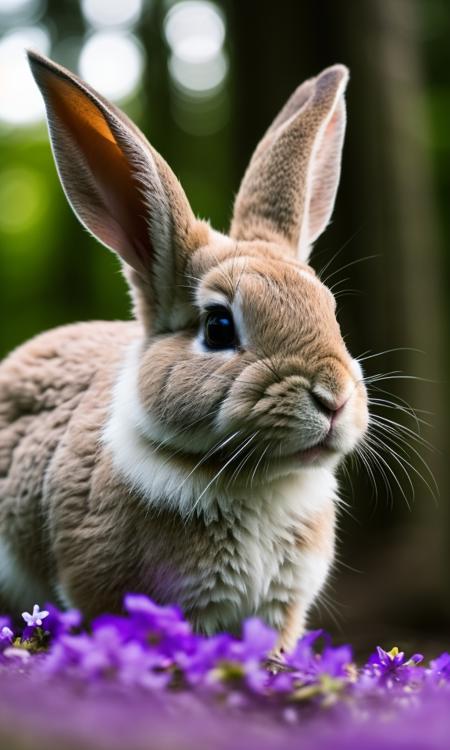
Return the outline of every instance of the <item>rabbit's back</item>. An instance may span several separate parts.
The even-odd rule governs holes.
[[[7,600],[12,595],[18,604],[23,600],[31,582],[35,599],[39,594],[43,597],[52,595],[46,583],[51,577],[53,562],[50,553],[48,512],[45,487],[55,455],[64,441],[67,430],[81,403],[95,387],[99,394],[100,408],[105,408],[110,398],[109,386],[129,342],[139,334],[139,328],[135,323],[115,322],[78,323],[58,328],[36,337],[10,354],[0,365],[0,588]],[[14,580],[14,591],[8,592],[10,580]],[[17,551],[20,555],[20,566],[16,564]]]

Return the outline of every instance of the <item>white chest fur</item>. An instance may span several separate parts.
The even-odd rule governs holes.
[[[190,472],[175,462],[171,462],[154,447],[153,426],[141,406],[137,396],[135,351],[131,350],[129,358],[116,384],[109,418],[103,434],[103,443],[112,456],[113,465],[127,483],[152,507],[171,509],[186,519],[195,516],[201,518],[211,554],[189,574],[174,582],[170,597],[180,603],[186,611],[197,612],[205,632],[211,632],[220,627],[232,628],[246,616],[258,614],[275,627],[280,627],[287,604],[300,598],[306,611],[323,585],[331,562],[333,545],[325,552],[313,546],[299,544],[299,530],[329,509],[335,499],[336,479],[328,468],[309,468],[262,483],[255,483],[252,489],[234,487],[231,492],[210,483],[209,476],[199,470]]]
[[[326,549],[316,548],[314,544],[302,543],[302,529],[308,528],[317,516],[324,513],[332,500],[330,495],[319,494],[318,486],[324,487],[316,472],[311,472],[309,477],[294,475],[258,488],[255,493],[244,497],[222,498],[222,509],[214,496],[210,498],[212,504],[216,502],[217,515],[211,514],[204,528],[211,552],[204,565],[200,565],[194,575],[179,583],[175,594],[186,610],[198,613],[199,626],[206,632],[213,632],[221,628],[232,629],[238,626],[244,617],[258,615],[275,628],[280,629],[286,616],[286,607],[301,600],[304,615],[324,584],[332,558],[333,540]]]

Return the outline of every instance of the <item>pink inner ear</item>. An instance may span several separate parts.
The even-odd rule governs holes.
[[[51,106],[53,121],[56,117],[56,127],[51,127],[51,133],[64,187],[74,209],[89,230],[139,272],[148,270],[151,252],[149,229],[146,217],[147,209],[139,186],[133,176],[133,169],[128,155],[118,143],[99,107],[71,83],[52,74],[47,77],[45,88],[48,102]],[[77,169],[78,163],[85,174],[80,174]],[[124,130],[124,140],[128,136]]]
[[[97,217],[98,221],[96,231],[107,244],[115,249],[131,266],[136,266],[136,256],[143,268],[149,267],[148,258],[150,240],[145,213],[146,209],[137,184],[133,178],[129,163],[116,143],[106,139],[92,128],[89,132],[75,132],[74,136],[86,159],[102,205],[105,209]]]
[[[329,121],[325,129],[325,130],[324,136],[325,138],[331,135],[331,131],[334,130],[338,122],[339,116],[337,111],[335,111]]]
[[[341,156],[345,127],[345,110],[342,98],[336,106],[322,133],[315,149],[309,175],[310,187],[310,201],[308,209],[308,236],[304,241],[309,244],[315,241],[325,228],[331,216],[333,208],[340,175]]]

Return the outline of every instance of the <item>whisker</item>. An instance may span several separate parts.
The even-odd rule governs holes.
[[[351,496],[355,498],[355,492],[350,472],[347,465],[346,465],[344,461],[340,466],[340,470],[341,470],[346,480],[350,487],[351,491]]]
[[[351,510],[351,506],[348,502],[344,500],[342,496],[339,496],[336,501],[340,511],[350,518],[356,523],[358,523],[358,519],[354,515]]]
[[[254,486],[253,485],[253,482],[255,478],[257,470],[261,463],[270,446],[270,444],[268,444],[262,452],[258,459],[258,460],[253,470],[250,481],[250,487]]]
[[[357,264],[373,259],[380,257],[380,254],[374,254],[366,256],[359,258],[357,258],[345,264],[331,273],[326,278],[322,280],[322,283],[327,284],[329,280],[344,270]]]
[[[190,478],[199,467],[215,453],[223,448],[236,437],[242,431],[238,430],[224,440],[220,441],[207,452],[186,476],[178,487],[176,491],[178,492],[189,478]]]
[[[375,476],[369,461],[368,457],[364,451],[364,445],[362,445],[357,447],[355,454],[367,472],[371,483],[372,491],[372,496],[375,501],[375,507],[378,503],[378,487]],[[390,485],[386,481],[387,478],[383,477],[386,488],[388,495],[391,491]]]
[[[397,476],[388,462],[376,449],[380,447],[384,448],[384,446],[375,441],[368,436],[366,444],[366,448],[381,462],[389,472],[397,485],[409,511],[411,511],[411,506],[409,502],[404,489]],[[413,499],[415,495],[414,490],[414,486],[407,472],[405,472],[411,487]]]
[[[391,441],[402,453],[402,459],[407,464],[424,483],[429,490],[436,504],[438,503],[439,489],[436,479],[430,467],[421,454],[412,446],[405,441],[401,441],[394,436],[395,434],[387,428],[379,424],[375,429],[381,431],[381,436],[383,440]],[[412,464],[408,461],[408,454],[404,446],[415,454],[424,467],[433,485],[433,489],[419,470]],[[393,450],[391,445],[389,449]]]
[[[422,409],[417,408],[413,408],[405,399],[400,397],[398,394],[394,394],[387,390],[375,385],[370,385],[368,391],[375,391],[378,393],[382,393],[396,399],[400,403],[404,404],[408,408],[415,414],[420,414],[433,415],[433,412]]]
[[[358,447],[356,453],[366,468],[370,467],[370,460],[372,460],[382,479],[387,492],[387,496],[390,502],[390,506],[393,507],[394,497],[392,488],[387,474],[383,465],[379,460],[378,453],[375,451],[368,445],[366,436],[364,443]],[[372,472],[371,476],[375,484],[376,484],[375,478]]]
[[[264,365],[275,378],[278,383],[282,383],[282,378],[276,369],[271,359],[270,355],[262,349],[261,350],[263,357],[259,362]]]
[[[183,275],[184,278],[189,279],[197,283],[201,283],[202,282],[202,278],[191,274],[185,273]]]
[[[336,300],[346,296],[362,296],[363,293],[359,290],[350,288],[346,289],[340,290],[336,293],[333,292]]]
[[[170,438],[159,441],[153,441],[150,437],[149,439],[152,449],[156,452],[166,447],[172,448],[172,442],[173,438],[177,438],[189,431],[193,427],[209,417],[217,413],[217,409],[215,408],[182,428],[174,431]],[[185,447],[181,447],[172,453],[165,463],[167,463],[174,456],[185,450]]]
[[[419,434],[420,434],[420,426],[423,425],[431,428],[433,425],[422,418],[418,417],[413,408],[406,407],[393,401],[385,399],[380,399],[369,397],[368,400],[369,405],[385,409],[389,409],[399,411],[414,420]]]
[[[436,380],[425,378],[418,376],[411,375],[401,374],[401,371],[394,371],[393,373],[383,374],[368,377],[363,379],[366,384],[380,381],[399,380],[413,380],[415,381],[436,384],[437,382]]]
[[[352,572],[360,575],[364,574],[364,571],[360,569],[354,567],[350,565],[341,559],[339,552],[335,552],[335,556],[334,560],[337,567],[342,567]]]
[[[364,226],[360,226],[340,247],[328,260],[318,273],[318,277],[322,280],[322,276],[330,266],[333,262],[348,246],[361,232]],[[318,257],[319,253],[314,256]]]
[[[338,631],[342,632],[342,615],[338,608],[336,604],[325,591],[322,590],[316,600],[315,604],[318,608],[322,607],[328,615],[337,629]]]
[[[427,448],[432,451],[435,451],[435,447],[427,440],[421,435],[415,432],[410,428],[395,421],[381,415],[377,414],[378,415],[372,415],[372,424],[383,424],[387,425],[392,426],[393,429],[398,430],[407,435],[410,439],[415,440],[419,444]]]
[[[214,482],[216,481],[230,464],[256,437],[259,432],[258,430],[257,432],[252,434],[234,453],[229,460],[225,463],[208,483],[198,497],[193,507],[190,512],[189,516],[193,515],[201,499]]]
[[[415,495],[415,489],[411,479],[406,469],[405,464],[410,466],[414,470],[415,470],[405,457],[405,451],[399,443],[394,440],[391,436],[382,433],[381,436],[376,432],[372,436],[372,444],[377,447],[384,450],[389,449],[389,456],[393,458],[400,466],[407,479],[410,486],[413,498]],[[395,450],[394,445],[401,451],[401,455]]]
[[[363,355],[359,356],[355,358],[360,362],[370,359],[378,357],[383,356],[390,353],[404,351],[414,352],[424,354],[423,350],[411,347],[394,347],[375,353],[368,353],[364,352]]]
[[[388,376],[393,375],[401,374],[403,372],[400,370],[394,370],[384,373],[376,373],[370,376],[363,376],[362,381],[367,385],[377,381],[383,379]]]
[[[246,463],[254,453],[257,449],[259,447],[255,445],[249,453],[244,454],[244,456],[233,471],[227,483],[226,487],[229,488],[233,481],[237,479],[241,470],[243,469]]]
[[[334,294],[335,290],[342,284],[347,282],[351,280],[350,279],[349,277],[343,277],[345,278],[339,280],[331,287],[329,287],[329,291]]]

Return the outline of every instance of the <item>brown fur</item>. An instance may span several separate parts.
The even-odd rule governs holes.
[[[201,565],[213,569],[215,556],[221,553],[233,529],[222,515],[207,523],[197,518],[186,522],[176,514],[149,511],[120,479],[112,468],[109,455],[98,452],[99,437],[109,405],[109,391],[123,348],[139,334],[133,323],[93,323],[61,328],[38,337],[9,357],[2,365],[0,387],[8,389],[9,413],[2,412],[0,426],[2,466],[0,527],[8,529],[8,536],[25,570],[40,581],[50,597],[58,599],[58,591],[52,587],[52,581],[63,584],[68,595],[89,618],[106,610],[120,610],[123,593],[129,590],[144,590],[161,602],[175,602],[181,573],[186,577]],[[295,539],[303,546],[314,546],[325,533],[319,517],[316,524],[295,529]],[[198,607],[188,612],[201,630],[201,612]],[[25,437],[18,415],[23,409],[28,414]],[[212,605],[212,590],[206,593],[204,607]],[[38,455],[42,464],[36,465],[31,459]],[[223,582],[219,571],[216,585]],[[327,512],[325,521],[328,529],[329,516]]]
[[[30,591],[77,605],[90,617],[104,610],[119,610],[125,591],[143,591],[162,603],[179,602],[198,630],[237,629],[242,617],[257,613],[279,629],[282,647],[292,648],[334,553],[333,469],[339,458],[351,448],[367,426],[366,394],[361,377],[341,338],[333,298],[306,263],[309,243],[324,228],[333,207],[345,118],[342,92],[348,74],[338,65],[300,87],[274,122],[254,155],[237,198],[230,240],[196,219],[173,172],[127,117],[69,72],[34,54],[29,59],[46,102],[54,152],[69,201],[83,223],[121,258],[133,295],[137,322],[78,324],[43,334],[12,353],[0,366],[0,552],[17,573],[17,592],[9,568],[0,573],[0,583],[13,608]],[[225,354],[208,351],[199,335],[206,303],[218,297],[234,311],[240,344]],[[318,444],[324,496],[298,464]],[[347,401],[345,423],[324,449],[319,447],[329,436],[329,416]],[[291,495],[298,483],[298,504]]]
[[[66,486],[72,474],[78,473],[79,443],[84,444],[91,418],[83,406],[95,387],[102,392],[104,401],[114,369],[126,344],[138,333],[136,325],[131,323],[91,323],[60,328],[37,337],[8,357],[0,367],[0,527],[6,529],[10,545],[17,552],[22,566],[42,582],[44,587],[51,593],[50,581],[54,573],[55,563],[49,525],[53,514],[47,483],[51,478],[56,457],[66,443],[69,428],[75,418],[82,414],[82,428],[73,446],[75,453],[65,467],[61,479]]]
[[[337,92],[345,87],[348,76],[347,70],[342,66],[337,65],[326,70],[318,77],[302,84],[293,95],[269,129],[256,150],[245,175],[235,202],[233,222],[230,233],[232,237],[250,240],[257,238],[272,242],[287,242],[295,253],[300,242],[302,227],[306,222],[310,225],[306,243],[312,242],[320,234],[327,222],[329,200],[336,188],[339,176],[341,151],[345,125],[345,113],[342,100],[337,100]],[[314,149],[318,152],[323,167],[309,186],[306,176],[311,169],[311,159]],[[326,128],[327,138],[321,131]]]

